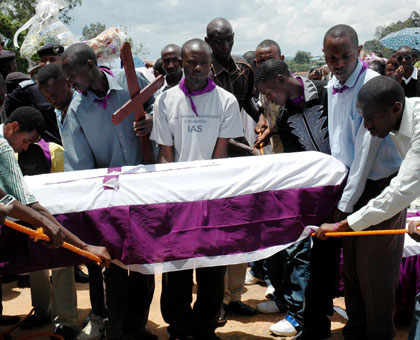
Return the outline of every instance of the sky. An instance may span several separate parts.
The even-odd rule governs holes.
[[[126,26],[129,30],[129,34],[135,42],[141,42],[148,50],[148,59],[159,58],[161,49],[166,45],[172,43],[180,45],[191,38],[204,38],[208,22],[217,17],[223,17],[231,22],[235,35],[235,42],[232,54],[242,54],[249,50],[255,50],[258,43],[265,39],[272,39],[279,43],[283,55],[294,56],[297,50],[309,51],[314,56],[322,54],[322,40],[325,33],[329,28],[337,24],[349,24],[358,32],[360,43],[374,38],[375,27],[383,25],[387,25],[393,22],[406,20],[412,11],[420,9],[420,0],[385,0],[381,1],[365,0],[353,0],[349,1],[335,0],[244,0],[238,1],[216,0],[207,1],[197,0],[83,0],[83,4],[68,13],[75,19],[70,25],[70,30],[77,35],[81,35],[82,28],[87,24],[100,22],[108,26]]]

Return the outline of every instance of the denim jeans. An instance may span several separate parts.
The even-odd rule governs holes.
[[[304,323],[303,314],[303,303],[306,289],[309,279],[310,254],[311,248],[311,238],[309,237],[292,245],[280,252],[266,259],[267,268],[271,282],[275,290],[275,295],[278,300],[289,309],[287,314],[293,317],[300,323]]]
[[[413,313],[413,315],[410,327],[408,340],[420,340],[420,292],[419,292],[416,297],[415,306]]]
[[[253,276],[260,279],[265,281],[268,287],[269,286],[271,285],[266,265],[266,261],[264,258],[263,260],[259,260],[254,262],[250,262],[250,268],[251,266],[250,272]]]

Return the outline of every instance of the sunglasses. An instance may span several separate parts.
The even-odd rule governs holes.
[[[398,62],[402,62],[404,60],[410,60],[413,58],[411,57],[413,56],[409,55],[404,57],[402,56],[398,57],[397,60]]]

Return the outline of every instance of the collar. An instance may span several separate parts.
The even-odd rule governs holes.
[[[312,100],[320,98],[319,97],[318,92],[316,87],[312,81],[306,78],[302,77],[297,77],[295,78],[300,78],[303,82],[304,88],[304,92],[305,102],[308,102]]]
[[[234,72],[230,72],[218,62],[214,55],[212,53],[211,57],[212,61],[212,64],[214,68],[214,76],[216,77],[222,73],[223,72],[227,72],[225,73],[229,74],[237,72],[240,72],[240,70],[238,66],[235,62],[231,56],[229,62],[229,63],[234,65],[235,66],[235,70]]]
[[[106,76],[109,88],[107,93],[106,96],[105,96],[101,98],[96,95],[93,91],[89,90],[86,91],[86,93],[85,98],[92,102],[96,99],[97,100],[101,100],[108,96],[109,96],[112,90],[123,90],[123,88],[121,87],[116,79],[116,76],[112,76],[106,72],[105,72],[101,70],[105,75]]]
[[[0,137],[4,138],[4,124],[0,124]]]
[[[363,65],[360,59],[358,59],[356,66],[354,70],[350,76],[343,85],[341,85],[337,78],[334,76],[333,77],[326,87],[327,88],[331,88],[333,87],[337,89],[346,86],[350,88],[354,86],[359,78],[359,75],[362,69]]]
[[[166,75],[164,78],[164,84],[162,88],[162,89],[166,90],[170,88],[167,82],[166,76],[167,77]],[[179,82],[177,82],[179,83],[171,87],[174,87],[179,84],[183,79],[184,81],[185,75],[184,77],[184,72],[182,69],[182,76]]]
[[[398,131],[392,131],[395,135],[398,134],[411,138],[411,124],[409,114],[409,112],[412,112],[413,108],[413,103],[407,98],[405,98],[405,102],[404,109],[401,120],[400,126]]]
[[[314,99],[319,99],[318,92],[315,86],[309,79],[297,76],[294,78],[299,81],[303,90],[303,95],[299,97],[292,100],[288,100],[289,105],[295,106],[299,106],[302,102],[306,103]]]
[[[417,80],[418,74],[418,70],[413,64],[413,71],[409,78],[404,78],[404,77],[402,78],[406,85],[407,84],[408,84],[411,79]]]

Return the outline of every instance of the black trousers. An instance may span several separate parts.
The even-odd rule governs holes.
[[[104,282],[102,271],[102,268],[92,262],[93,263],[87,263],[85,264],[88,270],[89,278],[89,291],[91,306],[93,314],[105,318],[106,314],[105,309]]]
[[[197,293],[197,299],[192,309],[191,307],[192,299],[193,277],[193,270],[187,270],[167,273],[163,274],[162,279],[161,312],[164,319],[169,325],[168,332],[173,336],[186,336],[193,335],[195,339],[204,340],[211,337],[215,331],[220,313],[224,295],[224,279],[226,267],[216,267],[200,268],[196,269]]]
[[[106,327],[106,333],[107,337],[122,337],[124,333],[129,333],[136,330],[144,328],[147,324],[150,306],[153,296],[155,286],[154,279],[154,275],[146,275],[136,272],[126,270],[116,265],[111,264],[104,274],[106,286],[106,300],[108,319]]]
[[[341,238],[329,238],[323,241],[313,237],[313,246],[311,251],[310,274],[309,284],[306,290],[303,315],[305,320],[305,326],[314,329],[321,329],[330,328],[330,322],[328,315],[333,315],[333,300],[335,296],[335,289],[337,285],[342,242]],[[367,180],[363,194],[355,206],[354,211],[356,211],[368,203],[368,201],[381,193],[389,184],[391,180],[397,174],[394,174],[386,178],[377,181]]]

